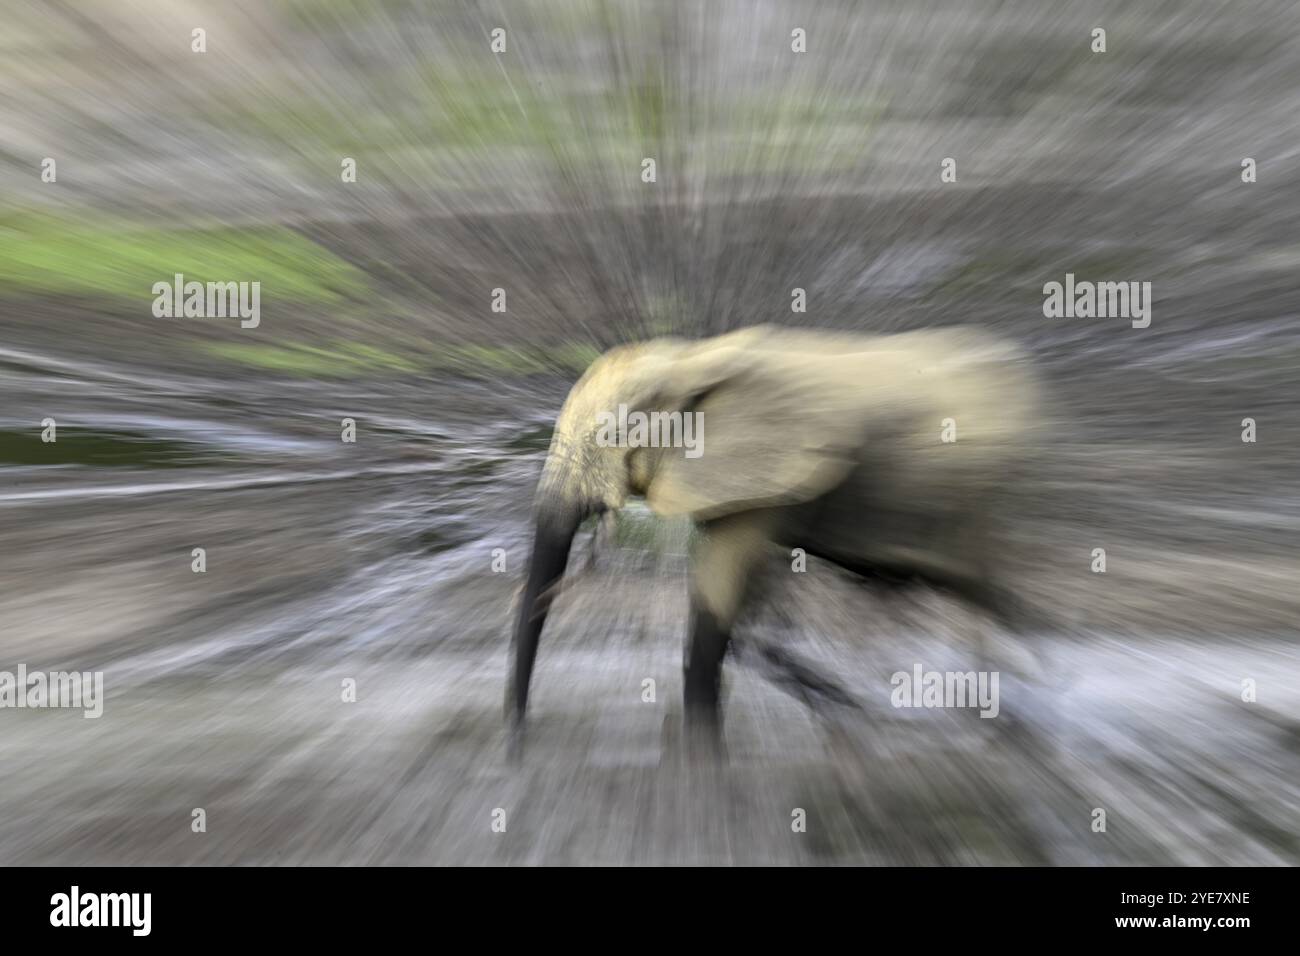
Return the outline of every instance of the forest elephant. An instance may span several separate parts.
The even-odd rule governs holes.
[[[920,580],[959,595],[1015,629],[1019,605],[1000,566],[1000,539],[1039,412],[1039,385],[1027,359],[1017,347],[976,329],[958,327],[873,336],[759,326],[704,340],[661,339],[615,348],[597,360],[574,385],[557,420],[536,495],[534,545],[515,625],[507,711],[515,744],[521,743],[530,681],[550,601],[565,570],[575,533],[586,517],[617,509],[638,495],[660,516],[689,516],[699,530],[692,556],[689,630],[684,658],[684,702],[687,731],[717,738],[721,666],[731,631],[760,558],[773,543],[833,562],[860,575],[894,581]]]

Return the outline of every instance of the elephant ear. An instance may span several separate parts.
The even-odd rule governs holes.
[[[677,396],[661,395],[660,407],[674,404],[684,412],[700,414],[697,427],[698,457],[688,457],[682,448],[662,449],[645,495],[651,508],[661,515],[689,515],[699,521],[754,508],[794,504],[816,498],[842,481],[852,467],[863,439],[861,416],[846,406],[842,392],[818,375],[817,363],[750,346],[755,343],[729,336],[676,360],[666,378],[667,390]]]

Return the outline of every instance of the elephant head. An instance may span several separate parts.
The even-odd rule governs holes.
[[[662,339],[618,348],[599,358],[573,387],[558,417],[537,492],[534,545],[514,633],[514,660],[506,707],[516,730],[522,727],[532,670],[552,594],[566,567],[571,541],[586,516],[621,507],[629,495],[640,495],[660,515],[687,515],[697,522],[711,522],[745,513],[768,513],[815,499],[838,486],[861,460],[864,445],[878,439],[896,451],[918,444],[903,478],[934,481],[956,468],[988,476],[997,466],[980,459],[1016,428],[1023,398],[1007,378],[971,370],[985,368],[978,355],[1006,359],[1006,347],[975,333],[957,330],[871,337],[757,327],[702,341]],[[694,415],[695,447],[664,447],[664,441],[610,441],[609,422],[630,419],[638,412],[672,424]],[[929,459],[942,414],[961,408],[964,447],[959,455]]]

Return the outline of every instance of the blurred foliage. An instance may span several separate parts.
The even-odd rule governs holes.
[[[187,281],[260,281],[265,296],[320,303],[336,303],[366,291],[365,277],[358,270],[290,229],[276,226],[168,229],[86,216],[74,220],[34,212],[0,218],[0,292],[97,295],[145,298],[156,281],[170,281],[175,273],[182,273]]]
[[[206,343],[202,348],[206,353],[246,366],[306,377],[355,377],[377,372],[413,373],[446,371],[466,376],[492,378],[501,375],[548,374],[556,371],[581,372],[599,355],[599,350],[585,343],[566,343],[555,346],[495,346],[468,344],[430,343],[427,352],[399,354],[360,342],[338,340],[325,347],[301,343]]]
[[[38,429],[0,430],[0,465],[80,465],[96,467],[165,468],[211,464],[230,457],[229,452],[207,445],[163,438],[129,431],[89,430],[66,427],[59,428],[57,441],[44,442]]]
[[[982,253],[960,262],[939,276],[930,290],[931,294],[957,298],[974,295],[991,288],[1004,291],[1022,289],[1032,290],[1038,303],[1041,298],[1041,287],[1046,275],[1050,280],[1063,281],[1066,270],[1073,273],[1077,281],[1102,281],[1112,277],[1131,275],[1134,269],[1144,265],[1149,253],[1141,249],[1125,247],[1089,255],[1079,255],[1068,249],[1001,250]]]
[[[244,365],[296,375],[313,376],[346,377],[376,370],[401,371],[416,371],[420,366],[409,359],[381,349],[359,343],[341,342],[330,348],[301,344],[274,345],[261,343],[205,343],[204,352]]]
[[[627,89],[596,91],[567,86],[562,78],[548,82],[544,88],[514,85],[506,74],[468,67],[425,64],[411,75],[375,79],[377,94],[389,107],[378,112],[369,101],[332,100],[306,95],[298,99],[255,100],[233,99],[212,106],[207,119],[215,126],[250,137],[255,142],[284,142],[305,155],[357,152],[358,145],[395,173],[398,165],[391,153],[409,148],[476,149],[513,146],[534,148],[592,169],[607,165],[612,154],[636,153],[662,142],[688,120],[673,104],[665,79],[646,69]],[[709,118],[713,133],[710,161],[732,171],[754,168],[761,171],[842,169],[862,160],[857,140],[867,134],[886,110],[885,98],[852,97],[828,99],[811,90],[791,89],[774,96],[741,96]],[[848,145],[834,143],[834,134],[845,129],[854,132]]]

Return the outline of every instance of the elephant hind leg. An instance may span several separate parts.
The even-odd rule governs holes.
[[[858,701],[839,683],[820,673],[813,667],[788,651],[774,644],[756,644],[752,647],[769,670],[768,676],[776,685],[794,696],[817,715],[824,716],[826,712],[824,705],[836,706],[858,711],[862,709]]]
[[[1060,632],[1060,626],[1048,616],[1041,613],[1012,590],[985,575],[954,589],[959,595],[987,613],[994,624],[1018,640],[1041,672],[1049,668],[1043,645],[1050,636]],[[988,652],[981,647],[982,656]]]
[[[963,595],[990,615],[993,625],[1011,636],[1012,659],[1006,660],[1007,646],[992,647],[986,627],[981,626],[979,634],[980,669],[988,672],[1005,670],[1000,662],[1012,663],[1011,673],[1003,675],[999,719],[995,722],[1004,740],[1023,756],[1041,760],[1054,751],[1060,717],[1057,701],[1063,689],[1052,662],[1048,642],[1062,633],[1061,625],[1009,589],[986,577],[965,588]]]

